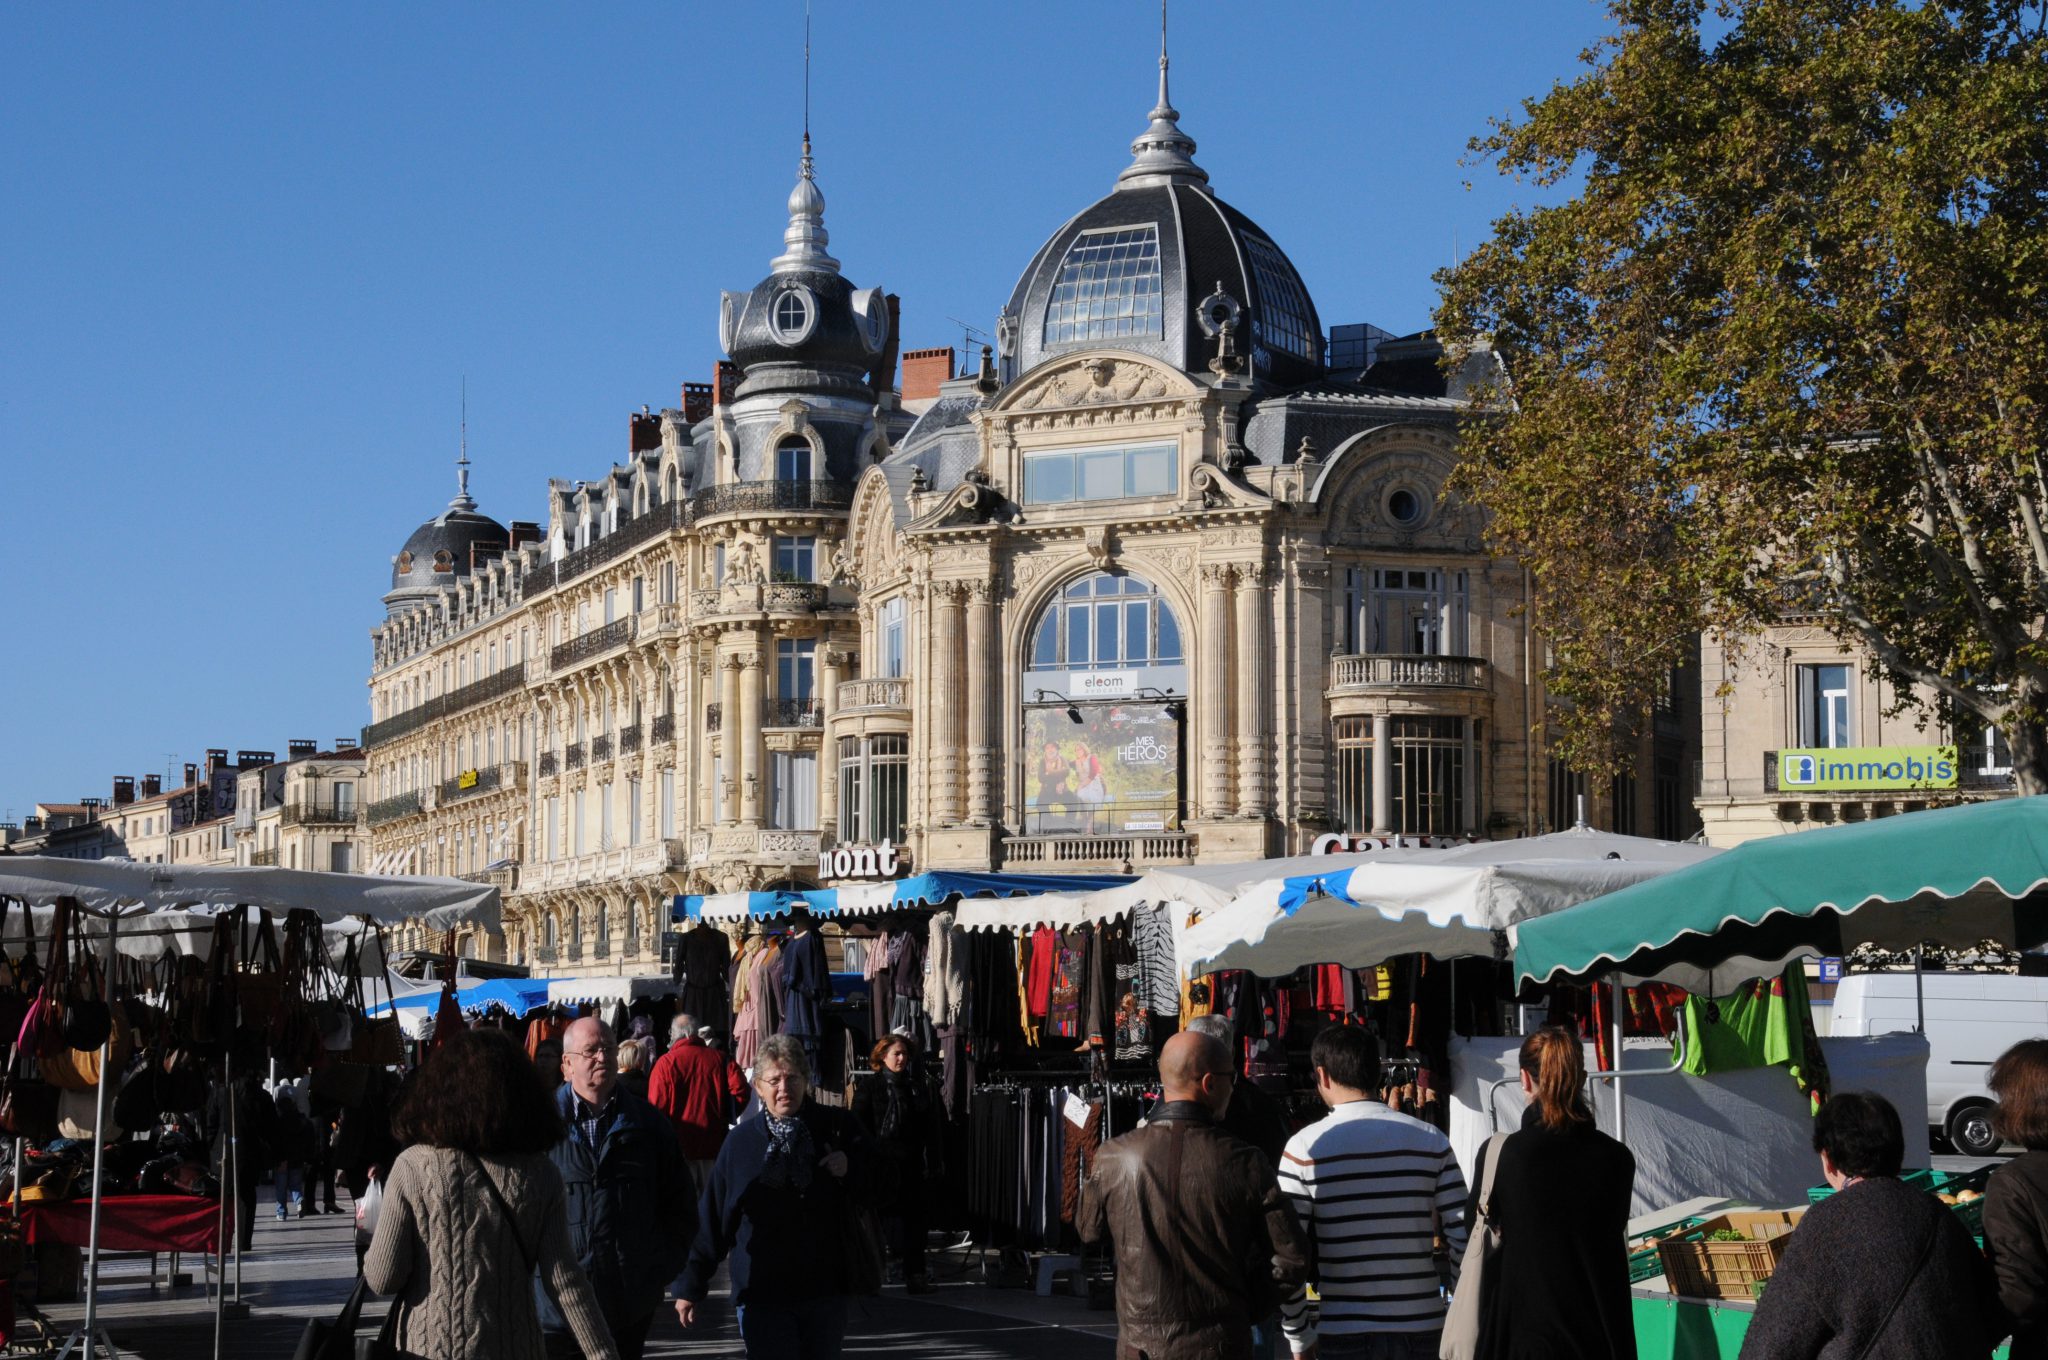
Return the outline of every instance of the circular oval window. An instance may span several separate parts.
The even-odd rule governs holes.
[[[1387,513],[1398,524],[1413,525],[1423,517],[1425,508],[1421,498],[1414,491],[1404,488],[1393,492],[1387,500]]]
[[[800,287],[792,286],[778,293],[771,304],[770,325],[778,341],[787,347],[801,344],[810,334],[816,320],[816,308],[809,291]]]

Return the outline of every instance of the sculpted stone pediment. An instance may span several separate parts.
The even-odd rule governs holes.
[[[1201,391],[1181,374],[1133,356],[1087,354],[1070,357],[1029,374],[998,402],[993,413],[999,415],[1059,408],[1093,407],[1183,400],[1199,397]]]

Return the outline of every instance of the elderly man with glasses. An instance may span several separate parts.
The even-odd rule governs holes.
[[[563,1034],[563,1083],[555,1092],[566,1133],[550,1155],[564,1182],[572,1250],[590,1281],[623,1360],[638,1360],[667,1285],[680,1268],[695,1230],[694,1187],[672,1124],[657,1109],[618,1083],[616,1042],[608,1027],[592,1017],[574,1021]],[[581,1355],[564,1321],[543,1293],[537,1296],[551,1357],[573,1358]]]

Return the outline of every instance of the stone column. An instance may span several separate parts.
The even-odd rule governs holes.
[[[727,793],[728,782],[735,795],[738,789],[741,730],[740,712],[741,700],[740,672],[744,662],[740,656],[728,655],[719,659],[721,679],[721,707],[719,743],[722,754],[721,766],[723,778],[717,782],[712,792],[714,819],[719,825],[729,825],[739,817],[738,798]]]
[[[959,824],[962,814],[960,788],[962,770],[963,722],[962,689],[971,683],[962,666],[962,605],[966,594],[965,583],[945,581],[932,584],[934,631],[931,683],[934,687],[930,803],[933,823],[940,828]]]
[[[966,661],[958,682],[966,688],[967,821],[974,826],[991,825],[992,725],[999,671],[994,651],[995,627],[994,582],[978,579],[968,584],[969,596],[966,613]]]
[[[1235,594],[1236,618],[1236,666],[1233,681],[1237,704],[1238,814],[1248,818],[1264,818],[1271,813],[1270,752],[1268,742],[1268,718],[1276,698],[1268,643],[1271,613],[1267,589],[1272,580],[1272,571],[1262,564],[1252,563],[1238,566]]]
[[[1202,591],[1199,642],[1199,663],[1195,680],[1199,701],[1201,769],[1201,816],[1208,819],[1230,816],[1235,810],[1231,781],[1230,680],[1228,672],[1229,596],[1234,571],[1228,564],[1210,563],[1201,566]]]
[[[1390,834],[1393,830],[1392,755],[1390,741],[1390,720],[1388,714],[1382,712],[1372,715],[1373,743],[1371,757],[1372,781],[1372,829],[1375,834]]]
[[[739,688],[739,722],[735,730],[738,737],[740,819],[745,825],[758,826],[763,822],[764,787],[761,766],[761,729],[763,690],[762,658],[756,651],[740,657]]]
[[[848,653],[835,649],[827,637],[821,657],[821,736],[819,757],[820,787],[817,805],[820,832],[836,834],[838,824],[837,803],[839,789],[837,740],[832,725],[837,708],[837,691],[851,658]]]

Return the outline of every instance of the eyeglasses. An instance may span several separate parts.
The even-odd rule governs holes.
[[[609,1061],[616,1058],[617,1050],[617,1044],[594,1046],[586,1049],[566,1050],[566,1056],[576,1057],[588,1060],[593,1060],[601,1056]]]

